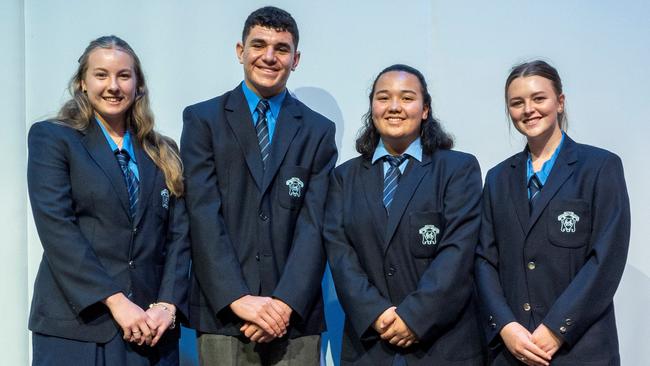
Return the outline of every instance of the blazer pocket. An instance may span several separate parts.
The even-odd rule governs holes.
[[[444,220],[442,214],[439,212],[426,211],[428,212],[413,212],[409,214],[410,246],[411,253],[414,257],[421,258],[426,258],[433,257],[437,250],[438,244],[444,233]]]
[[[276,193],[277,199],[282,207],[293,210],[301,209],[307,189],[309,173],[308,169],[297,166],[281,167],[276,183]]]
[[[589,204],[586,200],[573,199],[571,200],[564,200],[552,201],[547,212],[547,233],[551,243],[556,246],[568,248],[576,248],[584,246],[588,243],[589,236],[591,229],[591,214]]]

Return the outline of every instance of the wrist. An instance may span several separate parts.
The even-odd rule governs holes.
[[[176,310],[174,305],[172,304],[161,302],[154,302],[149,305],[149,309],[153,309],[155,307],[159,308],[166,312],[170,315],[171,319],[169,327],[169,329],[174,329],[176,325]]]
[[[128,301],[127,297],[121,292],[119,292],[109,296],[103,300],[102,301],[106,306],[110,308],[122,303],[126,300]]]

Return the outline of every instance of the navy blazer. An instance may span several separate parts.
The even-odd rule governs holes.
[[[513,321],[518,322],[532,332],[541,322],[565,342],[553,358],[552,365],[619,365],[617,334],[614,315],[613,298],[624,269],[630,236],[630,216],[629,203],[621,160],[612,153],[592,146],[577,144],[567,136],[533,212],[529,214],[526,180],[527,150],[519,153],[499,164],[488,173],[484,190],[482,224],[476,259],[476,273],[481,302],[485,309],[484,324],[493,353],[494,364],[518,364],[502,343],[499,333],[503,326]]]
[[[318,334],[324,329],[321,286],[325,257],[321,242],[321,228],[329,174],[336,162],[335,125],[287,93],[277,120],[266,171],[263,167],[259,147],[250,111],[240,86],[218,97],[187,107],[183,114],[184,124],[181,142],[181,153],[185,168],[192,248],[193,268],[190,301],[190,323],[193,328],[206,333],[240,336],[242,321],[228,308],[232,302],[247,294],[277,297],[293,309],[288,337]]]
[[[183,199],[177,199],[170,195],[162,173],[134,139],[134,146],[140,177],[139,199],[135,221],[131,222],[127,190],[122,171],[99,126],[93,119],[85,131],[79,131],[59,123],[47,121],[34,124],[29,130],[28,190],[35,223],[44,251],[34,286],[34,293],[29,321],[29,330],[43,334],[88,342],[104,343],[112,339],[119,330],[108,309],[101,301],[111,295],[122,291],[132,301],[144,309],[151,303],[161,301],[175,304],[180,318],[187,313],[188,274],[190,257],[187,218]]]
[[[374,164],[362,157],[355,158],[336,168],[330,183],[324,230],[325,245],[338,297],[346,314],[341,365],[391,365],[395,352],[403,353],[409,365],[484,365],[484,355],[474,291],[473,270],[473,255],[478,236],[480,218],[481,174],[477,160],[469,154],[447,150],[438,150],[432,155],[423,155],[423,162],[411,159],[400,181],[390,208],[391,214],[387,216],[382,200],[383,188],[383,165],[381,161]],[[390,306],[396,306],[398,314],[417,336],[419,342],[405,350],[381,340],[371,324]]]

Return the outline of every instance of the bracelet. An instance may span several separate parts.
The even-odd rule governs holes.
[[[176,317],[175,312],[172,312],[170,308],[166,305],[162,303],[154,302],[149,305],[150,309],[157,306],[162,308],[163,310],[168,312],[171,316],[171,324],[168,329],[174,329],[176,325]]]

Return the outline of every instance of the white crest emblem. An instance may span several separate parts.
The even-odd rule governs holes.
[[[169,202],[170,194],[168,190],[168,189],[164,188],[160,193],[162,200],[162,206],[164,209],[168,209],[169,207]]]
[[[557,219],[561,224],[561,232],[576,232],[576,224],[580,219],[578,215],[571,211],[566,211],[559,215]]]
[[[292,178],[286,181],[286,184],[289,188],[289,196],[298,197],[300,197],[302,188],[304,188],[304,184],[300,179],[296,177],[292,177]]]
[[[424,225],[423,227],[419,229],[419,234],[422,235],[422,244],[425,245],[435,245],[437,241],[437,234],[439,234],[440,230],[434,225]]]

